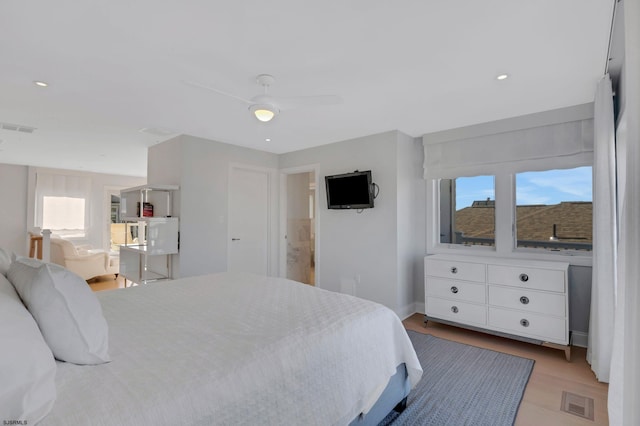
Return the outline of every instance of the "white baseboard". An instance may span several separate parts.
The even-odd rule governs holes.
[[[412,304],[407,305],[402,308],[398,311],[396,311],[396,313],[401,320],[403,320],[409,317],[415,313],[414,306],[413,302]]]
[[[414,303],[404,307],[400,312],[396,312],[401,319],[404,320],[416,313],[423,314],[424,314],[425,308],[425,307],[424,303]]]
[[[573,346],[587,348],[588,344],[588,333],[572,331],[570,344]]]

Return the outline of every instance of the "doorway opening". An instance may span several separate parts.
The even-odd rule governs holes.
[[[310,285],[317,285],[317,277],[317,170],[313,167],[283,170],[282,187],[282,194],[284,194],[282,228],[284,233],[281,250],[281,276]]]
[[[119,246],[124,243],[125,234],[124,225],[120,212],[120,191],[125,187],[106,186],[104,189],[104,205],[105,207],[103,223],[103,240],[102,249],[115,255],[119,254]]]

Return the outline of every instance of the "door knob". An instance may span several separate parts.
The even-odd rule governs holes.
[[[232,241],[238,241],[241,239],[237,238],[232,238]]]

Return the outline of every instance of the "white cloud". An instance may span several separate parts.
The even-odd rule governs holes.
[[[592,201],[592,181],[591,168],[587,167],[582,167],[569,170],[555,170],[540,172],[531,172],[518,175],[517,195],[518,203],[527,204],[536,202],[546,204],[554,204],[564,201]]]
[[[551,197],[547,194],[540,192],[538,187],[534,186],[517,186],[517,192],[516,197],[518,205],[525,205],[548,204],[553,204]]]

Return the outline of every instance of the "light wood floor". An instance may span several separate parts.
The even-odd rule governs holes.
[[[105,276],[97,277],[88,281],[90,287],[93,291],[112,290],[110,289],[125,288],[125,280],[122,276],[114,277],[114,275],[107,275]],[[130,282],[127,282],[127,286],[131,284]]]
[[[586,352],[584,348],[572,347],[571,362],[567,362],[562,351],[436,323],[430,322],[425,327],[422,314],[415,314],[403,322],[407,329],[459,342],[535,360],[534,368],[528,384],[515,422],[515,426],[594,425],[608,425],[607,406],[607,398],[608,386],[597,381],[586,360]],[[594,399],[594,421],[560,411],[563,390]],[[106,276],[91,280],[89,284],[93,291],[106,290],[125,287],[125,280],[121,277]]]
[[[425,327],[422,314],[415,314],[403,322],[407,329],[471,345],[535,360],[534,368],[528,384],[515,422],[516,426],[590,425],[608,425],[607,404],[608,385],[597,381],[586,360],[586,348],[572,347],[571,362],[567,362],[563,351],[544,347],[432,322]],[[563,390],[594,399],[594,421],[589,420],[560,411]]]

